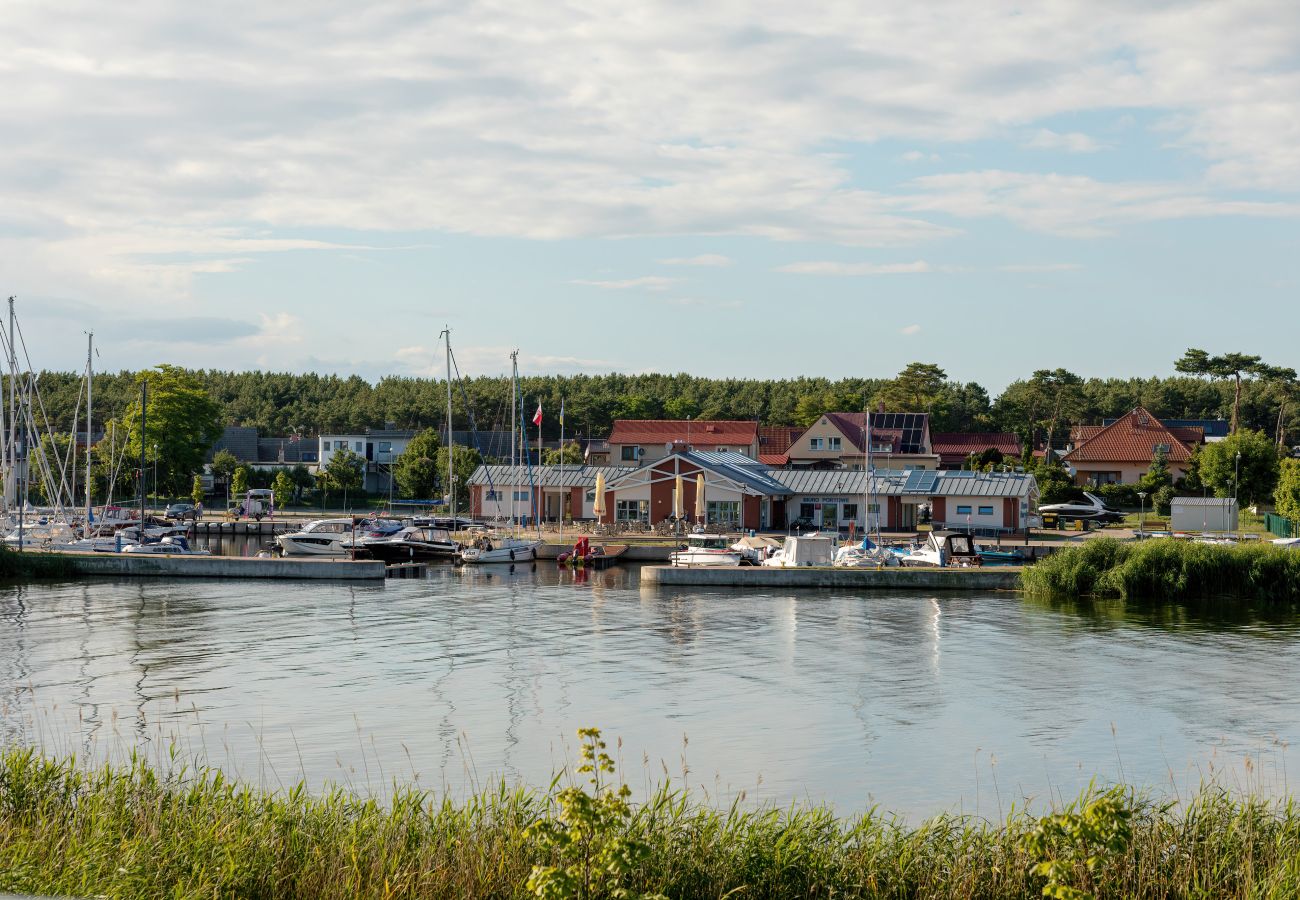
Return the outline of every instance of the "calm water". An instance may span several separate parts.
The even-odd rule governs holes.
[[[996,816],[1014,800],[1073,794],[1090,779],[1124,779],[1171,792],[1214,776],[1233,786],[1282,793],[1300,735],[1300,708],[1292,688],[1300,663],[1300,622],[1295,617],[1218,619],[1175,606],[1144,613],[1121,605],[1041,605],[1002,595],[945,596],[642,589],[634,569],[591,574],[584,582],[544,564],[518,573],[444,567],[425,579],[370,585],[200,581],[95,582],[5,589],[0,596],[0,739],[113,757],[143,740],[156,756],[171,742],[249,780],[270,784],[337,781],[382,793],[395,776],[461,794],[499,774],[540,786],[571,757],[574,729],[591,723],[622,739],[625,776],[636,788],[671,777],[723,799],[739,794],[771,801],[827,800],[848,811],[878,803],[914,817],[947,809]]]

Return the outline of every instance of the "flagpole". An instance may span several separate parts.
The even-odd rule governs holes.
[[[562,396],[560,415],[560,461],[559,465],[560,471],[559,481],[561,490],[559,532],[560,543],[563,543],[564,508],[567,489],[564,482],[564,460],[563,455],[565,447],[564,443],[565,425],[564,418],[565,406],[564,399]]]

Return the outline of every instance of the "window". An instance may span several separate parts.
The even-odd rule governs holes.
[[[585,502],[591,503],[595,502],[596,493],[594,489],[585,492]]]
[[[956,508],[956,515],[971,515],[972,509],[971,505],[958,505]]]
[[[837,437],[831,437],[829,440],[829,449],[833,451],[839,451],[841,448],[841,438]]]
[[[615,505],[615,519],[619,522],[637,522],[646,523],[649,519],[649,500],[618,500]]]
[[[636,461],[640,455],[640,447],[634,446],[623,446],[621,449],[621,459],[624,461]]]
[[[893,453],[893,446],[892,442],[883,442],[873,441],[871,445],[871,453]]]
[[[486,493],[486,501],[499,501],[501,498],[501,492],[496,490],[488,490]]]
[[[343,450],[347,449],[347,442],[343,440],[336,440],[334,443],[334,450]]]
[[[724,446],[721,446],[717,447],[717,452],[728,452],[729,448]]]
[[[513,499],[517,502],[521,501],[526,502],[530,499],[530,492],[526,490],[521,491],[517,490],[513,492]]]
[[[706,499],[706,512],[707,522],[711,524],[737,526],[740,522],[740,501],[710,501]]]
[[[799,518],[812,520],[815,511],[813,503],[801,503],[800,507]]]
[[[1167,455],[1170,453],[1171,447],[1169,443],[1158,443],[1153,446],[1152,450],[1153,454],[1160,453]]]
[[[392,443],[387,441],[381,441],[378,445],[379,452],[383,453],[387,453],[391,452],[392,448]]]
[[[992,516],[994,513],[994,506],[980,506],[978,509],[978,515],[983,516]]]
[[[874,515],[878,515],[880,511],[880,507],[879,503],[872,503],[868,505],[868,510],[869,514]]]
[[[363,452],[364,448],[364,445],[362,441],[355,441],[355,452],[359,454]]]
[[[857,520],[858,516],[858,505],[856,504],[844,504],[841,513],[841,519],[846,520]]]
[[[810,450],[819,451],[823,449],[824,442],[822,438],[810,438]]]

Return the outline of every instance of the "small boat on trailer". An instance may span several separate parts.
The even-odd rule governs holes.
[[[617,561],[628,549],[627,545],[608,544],[591,546],[590,538],[584,537],[574,544],[573,550],[562,552],[557,558],[557,564],[561,566],[578,567],[589,567],[601,569],[614,565]]]

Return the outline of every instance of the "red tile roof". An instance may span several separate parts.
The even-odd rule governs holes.
[[[1172,462],[1187,462],[1192,454],[1191,448],[1145,409],[1140,407],[1102,429],[1064,456],[1064,460],[1071,463],[1096,462],[1121,463],[1148,463],[1153,459],[1156,445],[1168,445],[1167,459]]]
[[[795,442],[805,429],[794,426],[758,426],[758,433],[760,454],[783,454]]]
[[[941,456],[941,465],[961,465],[972,454],[978,454],[990,449],[997,449],[1006,458],[1019,458],[1022,451],[1020,439],[1015,433],[1009,432],[991,433],[933,433],[932,438],[932,450]]]
[[[696,448],[704,448],[721,446],[734,447],[749,447],[757,442],[759,425],[753,421],[707,420],[690,421],[684,420],[628,420],[620,419],[615,421],[608,439],[610,444],[652,445],[687,441]]]
[[[774,467],[783,467],[789,465],[789,455],[784,453],[778,454],[772,454],[760,453],[757,460],[764,465]]]

